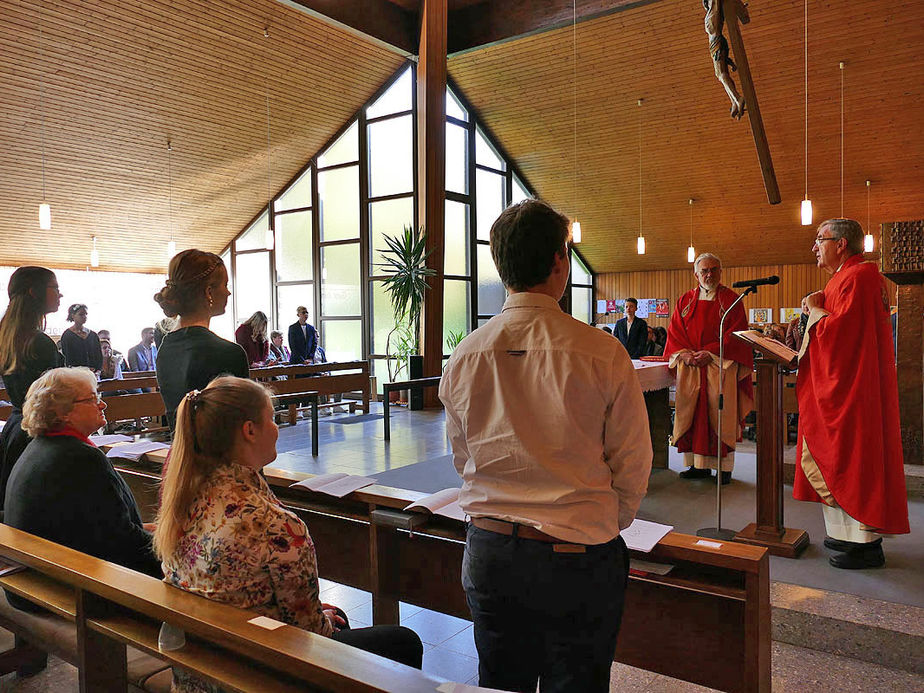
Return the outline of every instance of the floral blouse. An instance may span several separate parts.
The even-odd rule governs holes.
[[[334,629],[321,607],[314,546],[305,524],[293,513],[285,509],[256,470],[231,463],[216,470],[191,505],[185,529],[174,556],[162,563],[164,580],[172,585],[207,598],[237,606],[324,635],[330,635]],[[207,691],[215,688],[176,669],[173,691]]]

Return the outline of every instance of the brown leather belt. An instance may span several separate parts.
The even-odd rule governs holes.
[[[522,524],[496,520],[484,517],[477,517],[470,520],[472,525],[481,529],[507,536],[513,536],[516,528],[516,536],[520,538],[555,544],[570,544],[570,543],[542,532],[530,526]],[[574,546],[583,546],[576,543]]]

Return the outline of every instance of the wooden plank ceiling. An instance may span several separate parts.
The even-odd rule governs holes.
[[[759,0],[749,4],[751,23],[742,29],[783,199],[781,205],[768,206],[746,117],[737,123],[728,118],[728,100],[713,74],[700,1],[661,0],[577,24],[575,65],[570,27],[514,40],[451,57],[449,73],[541,196],[582,222],[584,241],[579,248],[598,273],[685,267],[690,234],[689,198],[694,198],[694,243],[698,251],[717,251],[727,265],[762,265],[813,262],[810,247],[815,230],[800,226],[799,209],[804,187],[803,1]],[[924,4],[915,0],[878,0],[862,3],[809,1],[809,126],[808,185],[817,221],[840,215],[840,60],[845,62],[844,214],[867,224],[866,179],[871,179],[871,223],[924,217]],[[642,222],[649,253],[640,257],[635,251],[639,222],[639,110],[642,117]],[[577,89],[577,181],[574,187],[573,88]]]
[[[43,0],[43,57],[39,47],[39,0],[0,0],[0,251],[0,264],[46,263],[59,267],[86,267],[93,235],[97,236],[102,270],[164,271],[168,229],[167,138],[173,141],[172,169],[173,229],[177,245],[220,251],[267,200],[266,83],[270,84],[273,191],[279,188],[297,172],[403,62],[401,56],[273,0],[118,0]],[[52,205],[53,227],[48,233],[38,230],[37,211],[41,197],[40,76],[44,82],[47,199]]]

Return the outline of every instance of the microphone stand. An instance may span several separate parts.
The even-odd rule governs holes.
[[[725,319],[732,309],[749,294],[757,292],[757,287],[749,286],[731,305],[723,314],[720,320],[719,339],[719,388],[717,410],[718,415],[717,430],[717,442],[716,497],[716,527],[701,528],[697,532],[697,536],[728,541],[733,539],[737,533],[733,530],[723,529],[721,525],[721,502],[722,472],[721,465],[723,416],[724,408],[724,325]]]

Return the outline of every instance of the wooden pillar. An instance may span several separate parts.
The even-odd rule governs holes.
[[[443,294],[445,194],[445,106],[447,82],[447,0],[422,0],[420,7],[420,26],[419,59],[417,70],[417,138],[418,223],[425,228],[427,236],[427,250],[433,250],[426,265],[437,273],[428,279],[429,289],[426,293],[421,318],[421,349],[424,377],[440,375],[442,370],[443,340]],[[440,406],[436,389],[429,388],[424,391],[424,406]]]
[[[880,267],[883,274],[898,285],[897,306],[896,355],[901,433],[904,463],[919,465],[924,464],[924,372],[924,316],[924,220],[882,223],[880,237]]]
[[[923,464],[924,439],[924,378],[922,374],[922,363],[924,359],[924,297],[924,284],[911,285],[899,285],[898,290],[897,341],[897,363],[899,403],[903,457],[906,464]]]

